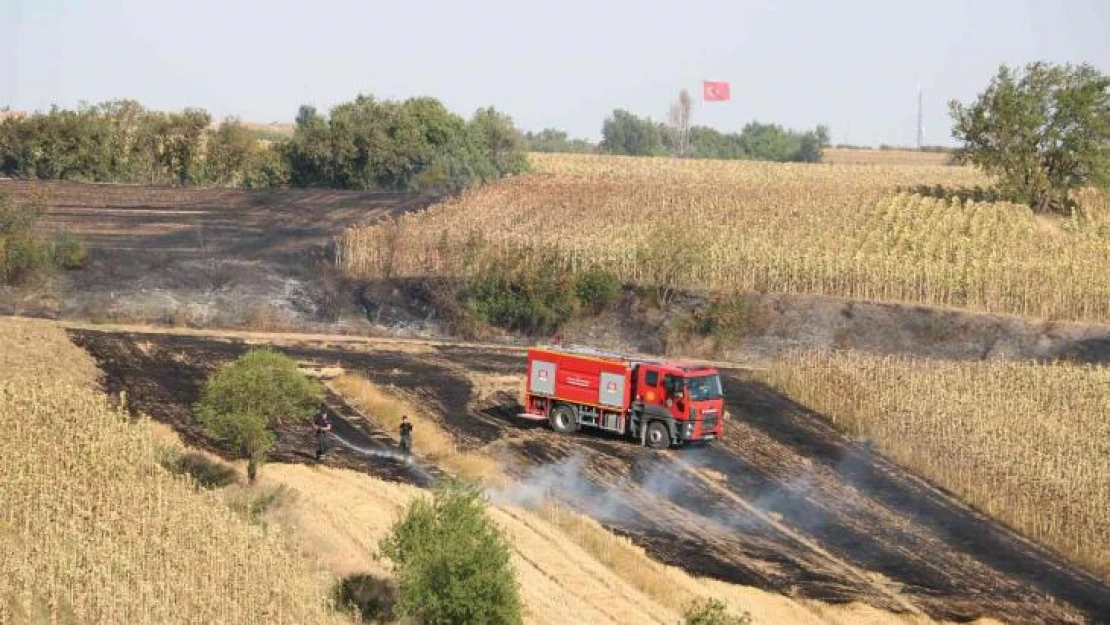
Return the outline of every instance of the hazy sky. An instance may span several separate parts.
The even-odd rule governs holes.
[[[1033,60],[1089,62],[1110,73],[1110,0],[1066,1],[997,0],[908,2],[893,0],[781,1],[547,0],[543,2],[480,0],[433,1],[241,0],[169,2],[154,0],[0,0],[0,106],[31,110],[128,97],[154,108],[204,107],[218,117],[232,113],[252,121],[291,121],[302,102],[326,109],[361,92],[392,99],[431,94],[464,116],[489,103],[512,115],[522,129],[557,127],[596,140],[604,117],[617,106],[660,119],[682,86],[699,96],[701,79],[731,81],[732,102],[696,104],[695,122],[731,131],[754,119],[800,128],[828,123],[834,142],[914,144],[916,136],[916,94],[919,83],[924,91],[926,143],[949,143],[948,99],[972,99],[1001,63],[1020,64]]]

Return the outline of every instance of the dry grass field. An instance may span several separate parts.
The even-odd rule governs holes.
[[[171,428],[147,422],[133,423],[93,388],[98,374],[92,359],[71,344],[61,329],[49,322],[4,318],[0,320],[0,406],[13,425],[0,441],[0,497],[6,504],[0,512],[0,546],[5,554],[5,574],[0,577],[0,622],[192,623],[351,622],[328,610],[324,600],[333,580],[356,574],[390,577],[390,562],[376,558],[376,545],[406,505],[426,492],[408,484],[388,482],[346,469],[275,463],[267,465],[257,485],[232,484],[219,490],[202,490],[159,467],[159,455],[170,449],[194,452],[242,477],[242,462],[227,464],[211,454],[187,449]],[[755,623],[856,624],[936,622],[922,615],[897,615],[860,603],[832,605],[693,576],[652,560],[643,549],[570,509],[548,505],[530,509],[497,503],[488,512],[509,539],[529,625],[584,623],[676,623],[694,598],[716,596],[736,612],[750,612]],[[346,385],[368,405],[384,413],[405,406],[389,393],[348,380]],[[250,522],[239,510],[264,496],[270,503]]]
[[[883,452],[918,473],[952,491],[982,511],[1051,548],[1105,579],[1110,579],[1110,524],[1106,521],[1110,503],[1110,367],[997,362],[963,363],[862,355],[809,352],[778,360],[762,375],[765,380],[812,409],[826,414],[853,434],[873,441]]]
[[[886,149],[826,148],[821,162],[831,164],[884,165],[939,166],[945,166],[948,162],[948,154],[943,152],[931,152],[902,149]]]
[[[341,266],[352,276],[477,275],[499,256],[553,257],[575,272],[595,265],[609,269],[626,281],[649,284],[838,296],[861,300],[905,302],[1054,319],[1110,321],[1110,204],[1098,193],[1082,194],[1083,215],[1067,219],[1040,217],[1020,205],[971,199],[989,182],[972,168],[919,165],[816,165],[533,154],[534,173],[480,188],[452,201],[373,226],[348,228],[339,240]],[[963,190],[964,196],[936,197]]]
[[[293,559],[281,534],[267,531],[236,514],[215,492],[195,490],[193,485],[159,467],[157,438],[146,424],[131,424],[93,388],[97,371],[90,357],[69,343],[62,330],[39,322],[0,319],[0,409],[7,425],[0,442],[0,549],[4,556],[0,587],[0,623],[183,623],[216,622],[320,623],[345,622],[326,608],[327,581]]]

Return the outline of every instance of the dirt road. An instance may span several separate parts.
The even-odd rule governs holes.
[[[494,495],[523,502],[546,493],[557,496],[646,548],[654,557],[697,574],[832,602],[859,600],[894,611],[921,611],[933,617],[963,621],[985,616],[1021,623],[1097,622],[1110,612],[1110,586],[1070,567],[891,462],[837,433],[826,420],[753,381],[743,369],[726,371],[726,391],[734,418],[727,425],[725,438],[709,447],[659,453],[613,437],[585,434],[561,437],[546,427],[514,420],[523,356],[514,352],[459,345],[413,345],[303,340],[292,336],[277,342],[284,351],[309,365],[342,367],[407,393],[454,435],[461,448],[482,449],[501,460],[509,472],[521,478],[519,486]],[[181,335],[101,332],[75,328],[70,335],[96,357],[107,374],[108,391],[127,389],[132,406],[175,427],[192,444],[214,449],[197,429],[186,408],[197,396],[206,371],[248,348],[243,341]],[[278,460],[307,462],[313,445],[309,430],[279,433]],[[416,480],[347,449],[333,461],[395,479]],[[358,415],[344,415],[348,436],[362,435],[388,449],[386,435]]]

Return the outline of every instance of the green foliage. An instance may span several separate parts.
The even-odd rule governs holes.
[[[469,123],[469,130],[484,155],[492,164],[495,170],[501,174],[519,174],[527,171],[529,165],[524,151],[521,134],[514,126],[512,119],[492,107],[478,109]]]
[[[224,186],[242,186],[246,167],[262,149],[254,133],[236,119],[232,118],[221,122],[217,129],[209,135],[208,139],[204,164],[205,172],[204,180],[209,184]]]
[[[511,551],[496,527],[485,514],[485,502],[478,487],[451,483],[436,489],[431,500],[422,497],[411,502],[404,516],[395,523],[380,545],[381,552],[393,562],[400,596],[395,611],[425,625],[468,623],[517,624],[522,622],[519,592],[510,560]]]
[[[0,284],[24,284],[33,277],[49,273],[58,266],[68,269],[74,269],[83,266],[87,257],[87,250],[82,242],[71,235],[63,234],[54,242],[45,241],[35,233],[35,225],[46,209],[46,199],[41,197],[34,197],[29,201],[17,202],[5,193],[0,193]]]
[[[77,110],[64,110],[54,106],[48,112],[6,119],[0,123],[0,172],[15,177],[100,182],[194,185],[239,185],[261,148],[255,134],[235,119],[226,120],[213,130],[211,115],[203,109],[187,108],[180,112],[151,111],[131,100],[116,100],[92,106],[82,104]]]
[[[54,264],[64,269],[78,269],[84,267],[88,258],[88,249],[84,242],[72,234],[63,234],[53,242],[52,251],[52,259]]]
[[[661,124],[648,119],[643,119],[624,109],[616,109],[603,123],[602,133],[603,139],[600,145],[602,151],[611,154],[637,156],[661,156],[667,153],[664,144],[665,133]]]
[[[608,309],[616,303],[620,295],[621,286],[619,278],[611,272],[598,268],[591,268],[580,274],[575,281],[575,294],[585,310],[595,314]]]
[[[747,299],[741,293],[728,296],[718,296],[713,299],[702,314],[696,316],[698,333],[704,336],[712,337],[718,344],[727,344],[742,338],[751,325],[751,313]]]
[[[285,147],[290,166],[290,181],[297,186],[324,186],[354,189],[384,188],[453,191],[472,183],[486,181],[506,174],[524,171],[526,162],[521,144],[509,118],[492,108],[480,109],[469,124],[434,98],[420,97],[398,102],[377,100],[370,96],[358,95],[355,100],[333,107],[326,119],[312,107],[303,106],[298,115],[293,138]]]
[[[468,308],[488,323],[533,334],[553,332],[570,318],[574,311],[575,303],[575,284],[569,273],[552,257],[546,257],[533,265],[520,260],[515,262],[504,261],[492,267],[473,282],[465,295]]]
[[[697,602],[688,609],[685,615],[685,625],[749,625],[753,622],[750,614],[745,612],[740,617],[729,613],[724,603],[716,599],[710,599]]]
[[[524,134],[522,141],[525,150],[531,152],[554,153],[594,153],[598,152],[598,146],[584,139],[570,139],[565,131],[548,128],[536,133],[529,131]]]
[[[952,135],[963,144],[956,153],[957,160],[974,164],[997,177],[1001,192],[1040,211],[1069,212],[1069,190],[1088,185],[1110,188],[1110,78],[1089,65],[1057,65],[1036,61],[1018,72],[1003,64],[985,90],[969,105],[953,100],[949,104],[954,123]]]
[[[738,133],[724,133],[715,129],[701,126],[689,127],[688,154],[696,158],[745,159],[781,162],[819,162],[830,140],[828,127],[820,125],[813,130],[804,132],[789,130],[774,124],[765,124],[753,121],[749,123]],[[619,108],[603,123],[603,140],[600,146],[602,151],[613,154],[643,156],[678,155],[682,148],[675,143],[680,133],[669,132],[666,125],[642,118]]]
[[[241,187],[249,188],[277,188],[289,185],[291,180],[291,170],[284,146],[280,144],[261,145],[253,152],[252,157],[242,173]]]
[[[263,463],[276,438],[270,428],[275,424],[302,422],[308,420],[323,399],[323,386],[301,374],[292,358],[268,348],[252,350],[231,363],[226,364],[210,376],[195,407],[197,417],[209,435],[233,449],[248,459],[248,470],[251,481],[255,479],[255,471]]]

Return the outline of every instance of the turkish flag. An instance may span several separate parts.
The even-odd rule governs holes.
[[[706,101],[725,101],[730,99],[730,86],[728,82],[718,81],[703,81],[703,99]]]

